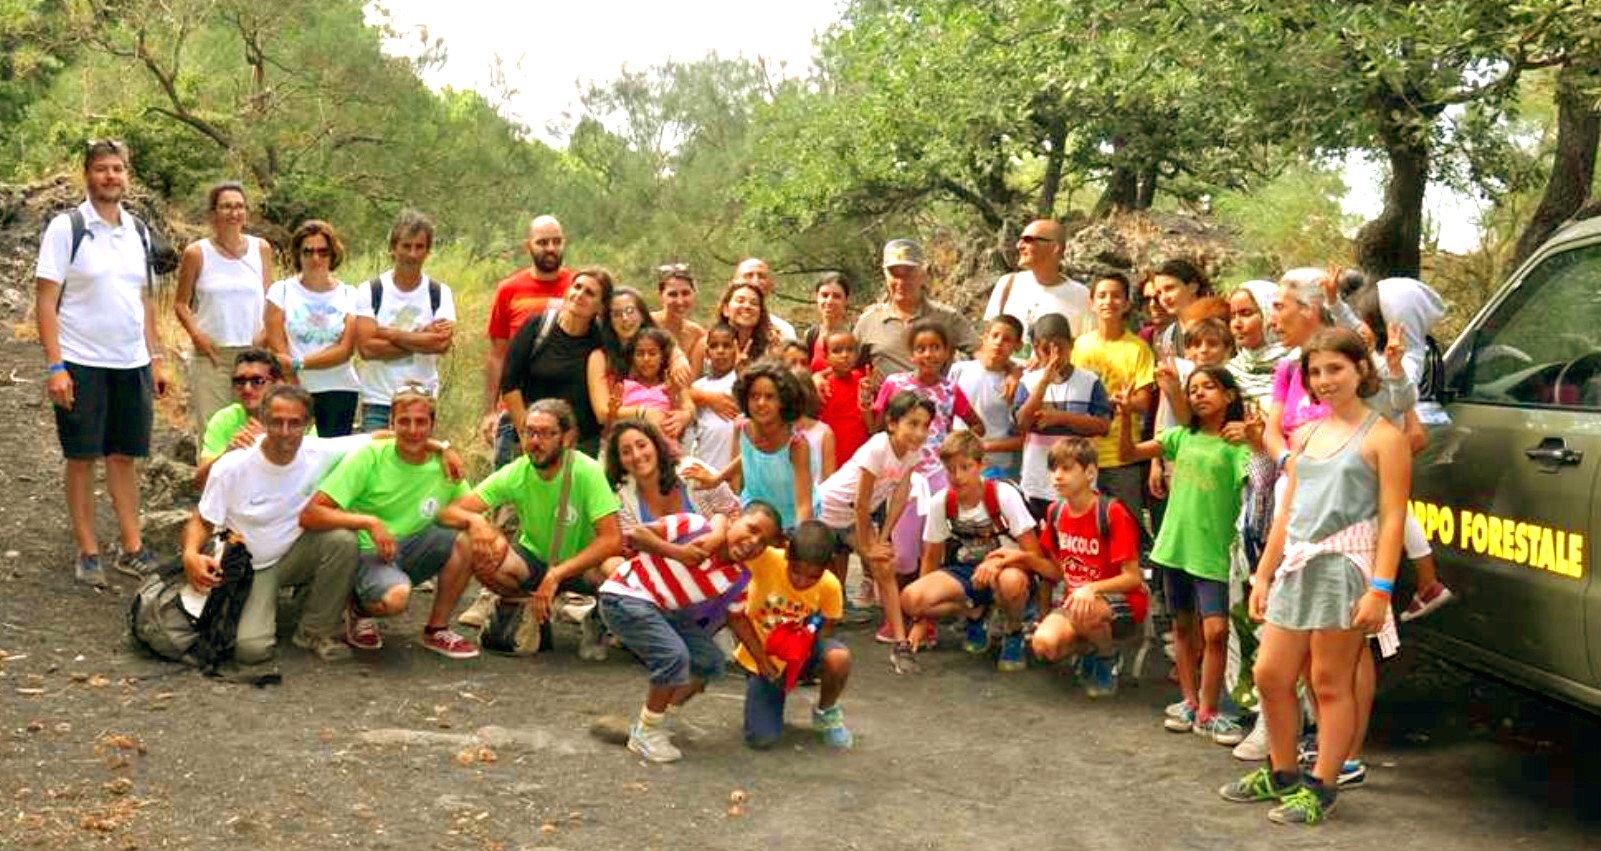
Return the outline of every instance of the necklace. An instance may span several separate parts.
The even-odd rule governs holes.
[[[248,237],[240,234],[238,247],[234,247],[224,244],[221,239],[214,237],[210,240],[216,249],[223,257],[232,260],[238,260],[243,259],[249,249],[250,243]]]

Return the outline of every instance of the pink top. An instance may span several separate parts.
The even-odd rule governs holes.
[[[1320,402],[1314,402],[1307,393],[1302,383],[1299,357],[1284,359],[1274,368],[1271,399],[1273,403],[1281,406],[1281,434],[1286,440],[1302,425],[1325,418],[1329,412],[1328,406]]]
[[[622,395],[621,406],[632,406],[660,411],[664,413],[670,412],[674,409],[666,384],[647,385],[631,379],[623,379],[622,384]],[[669,445],[677,452],[679,447],[678,440],[668,437]]]
[[[939,470],[938,449],[956,419],[967,419],[973,415],[973,409],[968,399],[954,380],[946,378],[927,384],[920,383],[916,372],[902,372],[889,375],[883,381],[873,404],[874,412],[882,418],[891,398],[899,392],[910,390],[934,403],[936,413],[931,422],[919,470],[926,475]]]

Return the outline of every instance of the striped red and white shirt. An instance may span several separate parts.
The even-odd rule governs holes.
[[[602,584],[599,591],[648,601],[665,611],[678,611],[722,596],[737,584],[746,572],[744,566],[712,557],[693,567],[656,555],[642,553],[625,562]],[[699,515],[682,513],[662,517],[666,539],[681,544],[693,540],[708,530],[710,521]],[[728,604],[728,612],[743,612],[747,597],[742,589]]]

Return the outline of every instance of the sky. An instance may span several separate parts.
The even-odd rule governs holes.
[[[713,52],[725,57],[765,58],[773,70],[801,76],[811,64],[813,38],[837,19],[841,0],[716,0],[573,2],[536,0],[379,0],[368,7],[383,6],[396,30],[444,38],[448,53],[446,64],[424,75],[429,86],[477,90],[498,101],[494,70],[497,56],[515,93],[503,106],[504,112],[546,142],[558,143],[577,117],[580,87],[614,78],[624,68],[643,69],[671,60],[693,61]],[[1424,210],[1439,233],[1442,249],[1466,252],[1477,244],[1478,201],[1431,185]],[[1341,206],[1366,221],[1382,209],[1382,167],[1358,155],[1346,160],[1344,175],[1349,191]],[[392,44],[393,53],[407,53],[408,41]]]

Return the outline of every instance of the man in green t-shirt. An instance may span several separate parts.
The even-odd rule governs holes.
[[[531,405],[526,415],[522,456],[503,467],[439,513],[438,523],[465,531],[456,538],[456,551],[471,560],[471,573],[489,590],[504,597],[503,605],[525,598],[532,616],[542,622],[549,620],[554,594],[563,588],[593,594],[604,579],[601,563],[622,552],[622,536],[618,520],[619,502],[597,461],[571,447],[577,436],[573,409],[562,400],[544,399]],[[504,504],[512,505],[519,519],[518,540],[509,543],[484,513]],[[440,577],[436,605],[449,610],[463,591],[466,578]],[[559,547],[555,546],[558,527],[561,533]]]
[[[394,394],[390,410],[394,440],[378,440],[350,453],[324,477],[300,517],[301,526],[311,530],[346,529],[357,531],[359,562],[346,623],[346,641],[358,649],[376,650],[383,644],[375,618],[404,613],[414,584],[439,575],[441,584],[463,583],[471,574],[467,556],[455,548],[455,531],[435,524],[440,509],[472,491],[466,482],[452,477],[444,459],[434,451],[431,441],[435,420],[435,400],[419,387],[406,387]],[[480,651],[471,641],[445,628],[452,604],[437,596],[423,633],[423,646],[449,658],[472,658]]]
[[[253,347],[241,352],[235,357],[231,381],[234,403],[219,410],[208,420],[201,442],[195,477],[196,489],[203,490],[213,463],[228,451],[249,447],[263,434],[263,428],[251,413],[258,410],[260,401],[271,387],[284,381],[278,361],[268,350]]]

